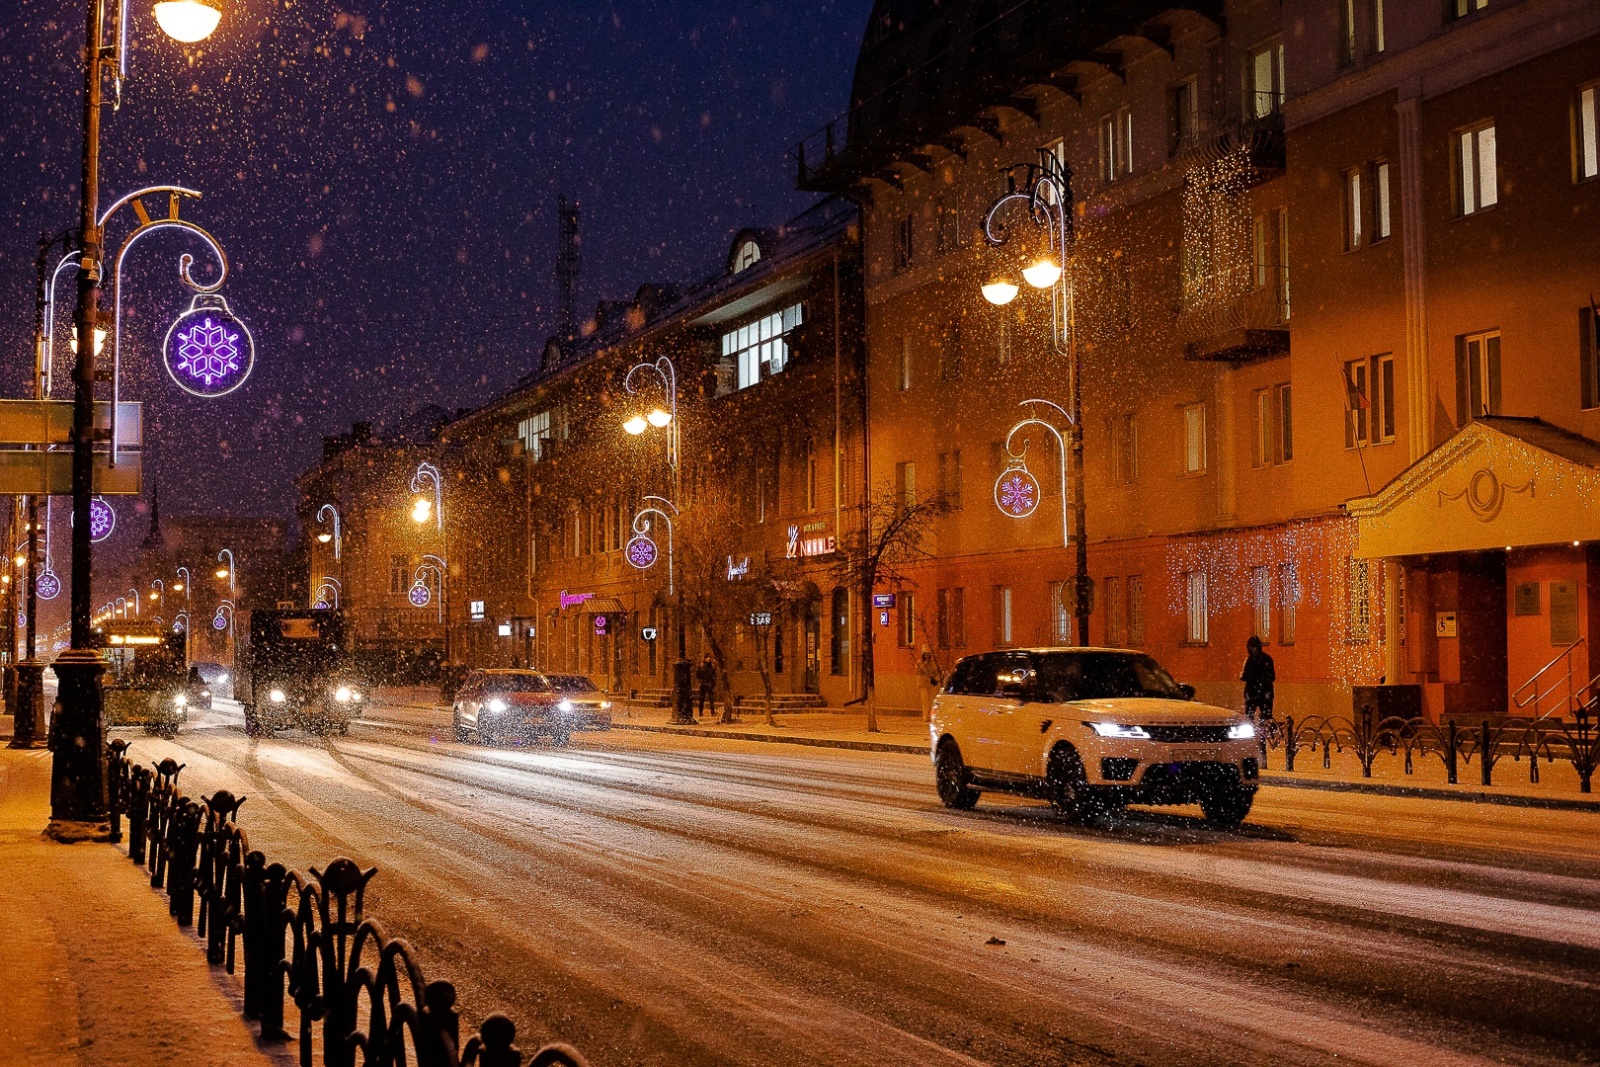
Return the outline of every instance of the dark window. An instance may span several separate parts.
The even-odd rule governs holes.
[[[1500,335],[1497,330],[1457,337],[1457,405],[1459,426],[1477,417],[1499,414],[1501,409],[1501,376]]]
[[[1600,312],[1593,305],[1579,310],[1580,373],[1581,377],[1581,406],[1586,409],[1600,407],[1600,357]]]
[[[848,591],[842,587],[836,587],[832,594],[832,631],[830,639],[830,647],[831,673],[836,676],[848,674],[849,642],[849,626]]]

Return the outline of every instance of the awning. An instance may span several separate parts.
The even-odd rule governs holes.
[[[626,609],[620,600],[614,597],[595,597],[587,600],[579,607],[580,613],[595,615],[609,615],[625,613]]]
[[[1409,556],[1600,540],[1600,443],[1536,419],[1487,416],[1474,421],[1406,469],[1376,494],[1350,499],[1344,506],[1357,523],[1358,545],[1353,555],[1362,558]]]

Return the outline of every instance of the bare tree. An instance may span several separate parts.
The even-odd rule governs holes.
[[[867,709],[867,731],[878,732],[874,662],[875,631],[870,614],[873,593],[882,585],[897,590],[909,583],[905,568],[932,555],[922,546],[933,520],[949,512],[951,506],[943,494],[920,498],[886,481],[870,489],[863,506],[861,527],[842,540],[836,574],[841,584],[859,589],[863,611],[867,613],[862,630],[861,655],[862,699]]]

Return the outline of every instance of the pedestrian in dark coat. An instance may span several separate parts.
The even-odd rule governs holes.
[[[699,703],[698,708],[699,714],[704,715],[707,711],[708,705],[714,713],[715,707],[715,699],[716,667],[711,656],[707,655],[697,670],[696,674],[699,687]]]
[[[1267,721],[1273,718],[1276,673],[1273,659],[1263,648],[1263,644],[1259,637],[1252,635],[1247,642],[1248,654],[1240,677],[1244,684],[1246,714],[1254,720]]]

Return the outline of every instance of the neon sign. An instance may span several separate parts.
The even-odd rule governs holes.
[[[751,559],[747,554],[740,562],[736,563],[731,555],[727,560],[727,578],[731,580],[745,576],[749,571]]]
[[[58,576],[52,571],[47,569],[36,576],[36,592],[38,597],[47,601],[55,599],[61,592],[62,584]]]
[[[193,395],[210,398],[225,395],[237,388],[248,378],[254,363],[254,341],[244,323],[234,316],[223,298],[215,294],[198,294],[189,308],[170,326],[164,345],[164,361],[169,375],[178,386]]]
[[[644,570],[649,568],[656,563],[659,557],[658,549],[653,540],[643,534],[639,534],[630,539],[625,548],[625,555],[629,563],[637,569]]]
[[[115,512],[109,504],[100,497],[93,497],[90,502],[90,531],[91,541],[95,543],[102,542],[109,538],[114,530],[116,522]]]
[[[836,550],[836,538],[832,535],[801,537],[801,528],[797,525],[790,525],[787,530],[786,558],[810,557],[833,554]]]
[[[560,609],[564,609],[581,605],[595,596],[593,592],[570,594],[563,590],[559,594]]]

